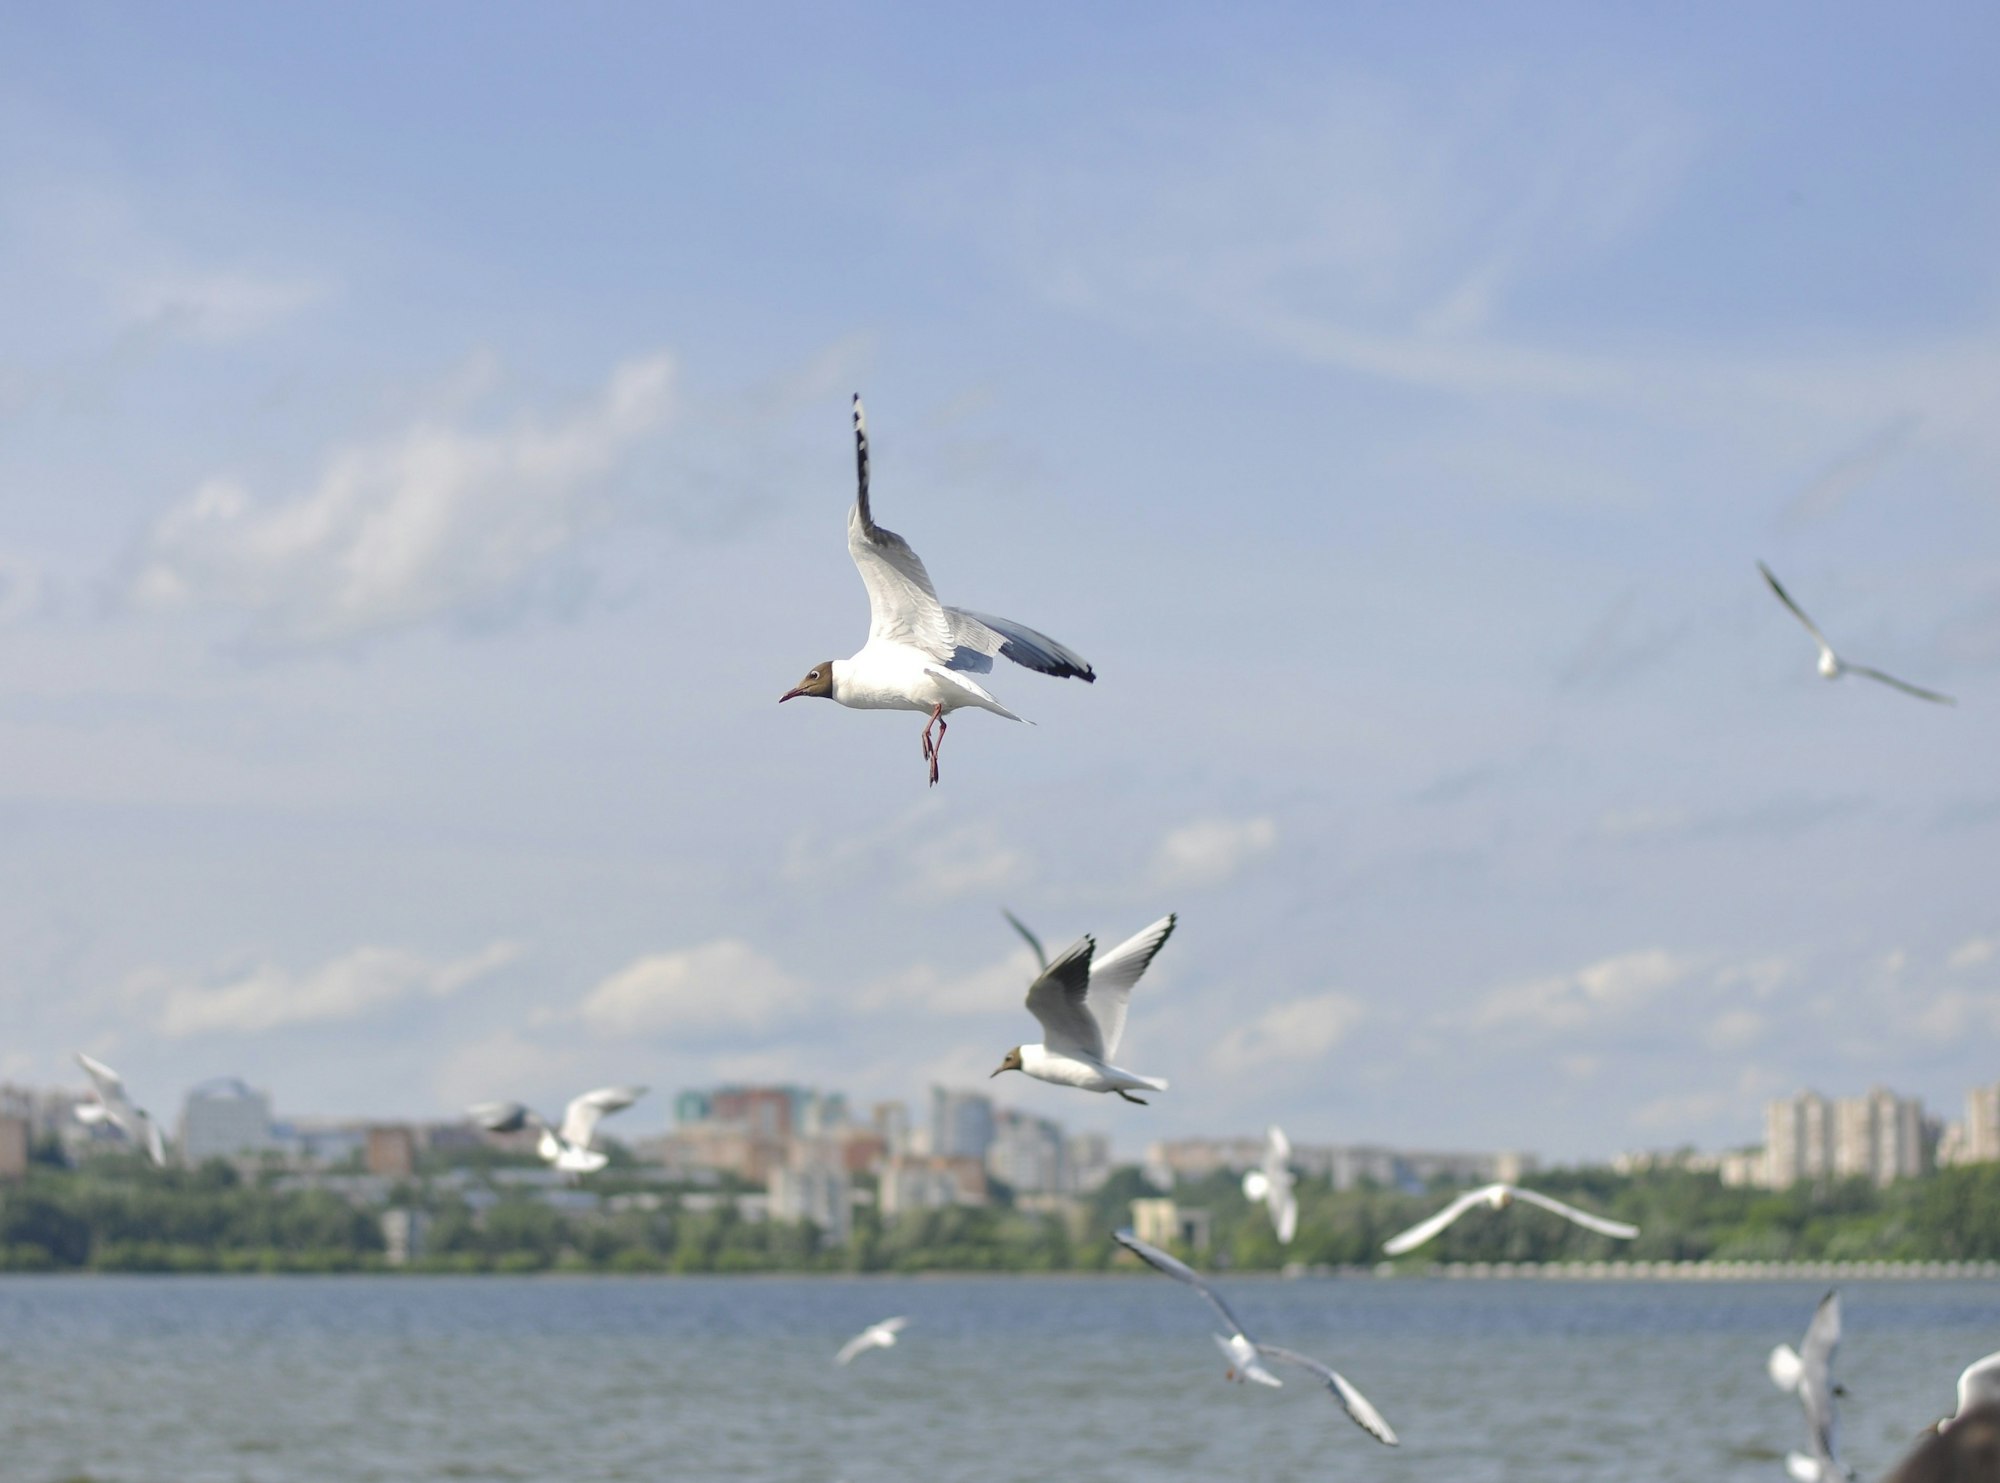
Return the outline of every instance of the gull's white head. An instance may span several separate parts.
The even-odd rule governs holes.
[[[1839,677],[1844,667],[1839,659],[1830,648],[1822,646],[1817,663],[1818,672],[1823,677],[1831,680]]]

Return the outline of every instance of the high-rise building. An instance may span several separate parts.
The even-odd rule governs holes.
[[[769,1218],[779,1221],[809,1221],[819,1230],[822,1247],[845,1247],[852,1233],[851,1183],[840,1166],[813,1161],[798,1167],[781,1167],[771,1170],[767,1183]]]
[[[993,1105],[990,1098],[979,1092],[955,1091],[935,1086],[931,1090],[930,1129],[930,1155],[937,1157],[984,1160],[995,1136],[996,1126]]]
[[[1070,1186],[1066,1139],[1060,1124],[1012,1109],[1002,1109],[996,1114],[994,1135],[984,1158],[989,1174],[1018,1194],[1067,1193]]]
[[[1973,1088],[1966,1094],[1966,1111],[1961,1158],[1964,1163],[2000,1161],[2000,1083]]]
[[[181,1116],[179,1140],[182,1160],[191,1167],[212,1158],[231,1158],[275,1150],[269,1095],[253,1090],[236,1078],[222,1078],[202,1084],[188,1093]]]
[[[30,1152],[29,1121],[23,1116],[0,1115],[0,1181],[21,1179],[26,1175]]]
[[[1929,1141],[1921,1102],[1877,1086],[1862,1096],[1832,1101],[1810,1090],[1766,1105],[1766,1171],[1770,1187],[1777,1188],[1824,1177],[1866,1178],[1879,1185],[1920,1174],[1927,1166]]]
[[[1823,1178],[1834,1171],[1834,1116],[1832,1103],[1823,1095],[1807,1090],[1790,1097],[1769,1102],[1766,1108],[1766,1142],[1768,1175],[1773,1188],[1785,1188],[1802,1180]]]

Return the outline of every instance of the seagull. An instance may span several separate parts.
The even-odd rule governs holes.
[[[1495,1183],[1464,1193],[1441,1211],[1384,1243],[1384,1251],[1397,1256],[1427,1242],[1471,1209],[1483,1204],[1496,1211],[1503,1210],[1518,1199],[1556,1213],[1588,1229],[1619,1239],[1631,1239],[1639,1234],[1637,1227],[1591,1214],[1537,1192],[1506,1183]]]
[[[1378,1441],[1390,1446],[1398,1445],[1398,1438],[1387,1422],[1360,1391],[1336,1371],[1311,1357],[1272,1345],[1261,1345],[1258,1350],[1264,1357],[1303,1368],[1316,1376],[1341,1403],[1351,1418]]]
[[[1282,1387],[1282,1382],[1261,1364],[1259,1347],[1221,1296],[1190,1267],[1167,1252],[1140,1239],[1129,1228],[1113,1232],[1114,1239],[1157,1270],[1192,1288],[1214,1309],[1229,1329],[1229,1336],[1213,1335],[1215,1341],[1231,1362],[1224,1376],[1239,1383],[1249,1379],[1270,1387]]]
[[[1044,674],[1095,682],[1092,666],[1069,648],[1020,623],[942,605],[922,561],[902,537],[876,524],[870,506],[868,441],[860,396],[853,401],[858,493],[848,521],[848,547],[868,594],[871,618],[867,643],[850,659],[822,661],[780,699],[823,696],[849,708],[928,711],[922,744],[932,786],[938,782],[938,754],[946,729],[945,714],[969,705],[1018,721],[1024,719],[1000,703],[972,676],[990,673],[997,655]]]
[[[75,1058],[90,1077],[96,1101],[81,1103],[76,1107],[76,1117],[87,1125],[109,1123],[129,1139],[143,1148],[155,1166],[165,1167],[166,1155],[163,1134],[157,1123],[143,1110],[135,1106],[130,1099],[121,1076],[110,1067],[79,1051]]]
[[[1178,918],[1171,913],[1131,937],[1094,964],[1095,939],[1086,935],[1045,968],[1029,988],[1026,1005],[1044,1028],[1044,1043],[1013,1047],[991,1076],[1015,1070],[1044,1081],[1095,1092],[1115,1092],[1127,1101],[1148,1105],[1130,1089],[1166,1090],[1166,1080],[1144,1077],[1109,1064],[1122,1036],[1132,988],[1173,931]]]
[[[540,1131],[537,1154],[560,1170],[580,1174],[602,1169],[608,1161],[606,1154],[592,1147],[597,1126],[602,1118],[632,1105],[649,1089],[643,1086],[614,1086],[583,1093],[568,1103],[560,1128],[553,1128],[537,1113],[518,1102],[481,1103],[468,1110],[473,1120],[489,1131],[508,1134],[532,1126]]]
[[[1280,1244],[1290,1245],[1296,1232],[1298,1209],[1293,1187],[1295,1182],[1289,1164],[1291,1145],[1280,1127],[1274,1124],[1268,1128],[1266,1151],[1261,1169],[1248,1171],[1243,1178],[1243,1192],[1249,1201],[1266,1203]]]
[[[1779,1389],[1798,1394],[1808,1422],[1811,1453],[1790,1452],[1785,1459],[1788,1474],[1800,1483],[1832,1483],[1855,1476],[1834,1457],[1834,1399],[1845,1392],[1831,1382],[1830,1366],[1841,1335],[1838,1291],[1829,1291],[1817,1306],[1799,1351],[1782,1344],[1773,1349],[1767,1361],[1768,1372]]]
[[[1879,670],[1845,661],[1837,655],[1821,631],[1790,596],[1767,566],[1759,562],[1759,569],[1775,596],[1800,620],[1819,646],[1818,671],[1823,677],[1831,680],[1849,672],[1873,679],[1921,699],[1950,706],[1956,703],[1953,697],[1915,686]]]
[[[1225,1376],[1240,1383],[1246,1379],[1277,1388],[1283,1383],[1260,1362],[1269,1359],[1302,1367],[1317,1377],[1342,1404],[1351,1418],[1384,1445],[1397,1446],[1399,1442],[1392,1428],[1361,1392],[1340,1374],[1309,1356],[1253,1340],[1225,1301],[1195,1271],[1166,1252],[1137,1238],[1130,1230],[1114,1231],[1114,1239],[1159,1271],[1193,1288],[1214,1308],[1231,1330],[1229,1337],[1213,1336],[1231,1362]]]
[[[909,1323],[905,1316],[896,1316],[871,1325],[845,1343],[835,1357],[837,1364],[846,1365],[866,1349],[893,1347],[897,1341],[897,1334]]]
[[[1957,1406],[1954,1415],[1940,1419],[1936,1426],[1938,1431],[1946,1430],[1976,1408],[2000,1404],[2000,1352],[1995,1352],[1976,1361],[1962,1372],[1957,1383]]]

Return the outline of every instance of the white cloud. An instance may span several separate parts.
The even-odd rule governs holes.
[[[923,833],[915,843],[911,855],[911,893],[923,900],[948,901],[971,895],[992,895],[1025,878],[1030,861],[1023,851],[1004,841],[991,823],[970,823],[941,834]]]
[[[1735,1009],[1726,1011],[1711,1021],[1704,1036],[1707,1044],[1714,1050],[1728,1052],[1739,1051],[1753,1044],[1762,1037],[1766,1023],[1765,1016],[1753,1010]]]
[[[578,1013],[589,1028],[607,1036],[766,1027],[811,1001],[810,988],[740,939],[726,938],[687,949],[641,957],[601,982],[585,999]]]
[[[142,324],[167,328],[194,339],[222,342],[244,339],[263,332],[324,300],[330,291],[325,283],[313,279],[270,277],[244,271],[153,273],[127,281],[120,295],[125,313]]]
[[[981,1014],[1019,1009],[1038,968],[1025,945],[990,965],[961,974],[948,974],[925,962],[866,987],[854,1001],[859,1009],[874,1011],[897,1009],[942,1015]]]
[[[1600,1016],[1634,1007],[1660,991],[1686,979],[1695,965],[1660,948],[1636,951],[1604,959],[1572,972],[1505,986],[1488,995],[1470,1017],[1475,1026],[1488,1027],[1519,1023],[1549,1029],[1573,1028]]]
[[[1242,819],[1214,818],[1193,821],[1167,832],[1156,849],[1147,872],[1155,889],[1164,890],[1207,887],[1223,884],[1241,872],[1250,862],[1269,851],[1276,844],[1277,827],[1270,817],[1262,816]]]
[[[295,1024],[352,1020],[412,996],[447,997],[514,961],[521,951],[517,944],[498,942],[471,956],[439,963],[407,950],[363,946],[302,977],[267,962],[220,983],[192,984],[178,981],[159,969],[141,972],[128,983],[128,994],[143,1000],[159,999],[158,1029],[173,1038],[212,1033],[253,1033]]]
[[[2000,996],[1992,992],[1975,992],[1950,988],[1938,994],[1916,1015],[1914,1023],[1921,1036],[1932,1041],[1949,1042],[1971,1034],[1989,1036],[2000,1032]]]
[[[850,883],[857,879],[894,880],[899,895],[916,902],[935,903],[977,895],[993,896],[1028,877],[1032,858],[986,820],[949,825],[942,803],[930,797],[870,828],[833,832],[806,828],[787,839],[779,871],[787,882],[803,886]]]
[[[1982,965],[1992,960],[2000,950],[2000,938],[1990,937],[1974,937],[1963,943],[1950,954],[1947,963],[1948,968],[1960,971]]]
[[[1249,1023],[1232,1029],[1217,1044],[1212,1060],[1217,1070],[1226,1076],[1278,1064],[1315,1060],[1333,1049],[1366,1014],[1365,1006],[1352,995],[1333,991],[1293,999],[1270,1008]]]
[[[213,478],[151,527],[127,595],[138,607],[159,610],[217,607],[249,612],[261,633],[290,642],[326,641],[411,623],[505,595],[593,524],[598,508],[594,487],[632,446],[659,429],[671,409],[673,373],[670,358],[658,355],[620,365],[590,403],[554,421],[525,417],[504,430],[478,432],[426,420],[387,440],[334,451],[310,491],[281,502],[261,503],[228,478]]]

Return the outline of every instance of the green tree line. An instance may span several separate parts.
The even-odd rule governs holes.
[[[727,1196],[702,1209],[677,1209],[670,1194],[659,1205],[580,1213],[552,1207],[524,1189],[502,1187],[481,1211],[460,1192],[420,1178],[394,1191],[390,1203],[424,1213],[423,1246],[410,1271],[586,1270],[645,1272],[886,1271],[1054,1271],[1103,1269],[1120,1258],[1110,1232],[1130,1222],[1130,1201],[1154,1194],[1136,1169],[1123,1169],[1068,1218],[996,1205],[882,1215],[863,1204],[846,1244],[834,1247],[809,1225],[745,1219]],[[1954,1169],[1880,1189],[1858,1180],[1773,1191],[1725,1188],[1713,1175],[1668,1171],[1625,1177],[1607,1170],[1549,1171],[1533,1182],[1555,1196],[1640,1226],[1636,1241],[1614,1242],[1527,1206],[1501,1214],[1477,1209],[1403,1263],[1594,1260],[1923,1260],[2000,1259],[2000,1164]],[[0,1188],[0,1270],[355,1272],[386,1267],[380,1207],[360,1207],[327,1190],[287,1190],[217,1163],[195,1170],[156,1170],[134,1158],[106,1155],[73,1170],[39,1163],[18,1183]],[[1290,1248],[1278,1245],[1264,1210],[1244,1199],[1236,1176],[1221,1174],[1176,1189],[1179,1204],[1209,1212],[1211,1248],[1185,1254],[1220,1269],[1269,1270],[1288,1264],[1374,1266],[1384,1240],[1435,1210],[1453,1190],[1332,1189],[1324,1180],[1301,1180],[1299,1233]],[[604,1191],[642,1189],[614,1168],[600,1177]]]

